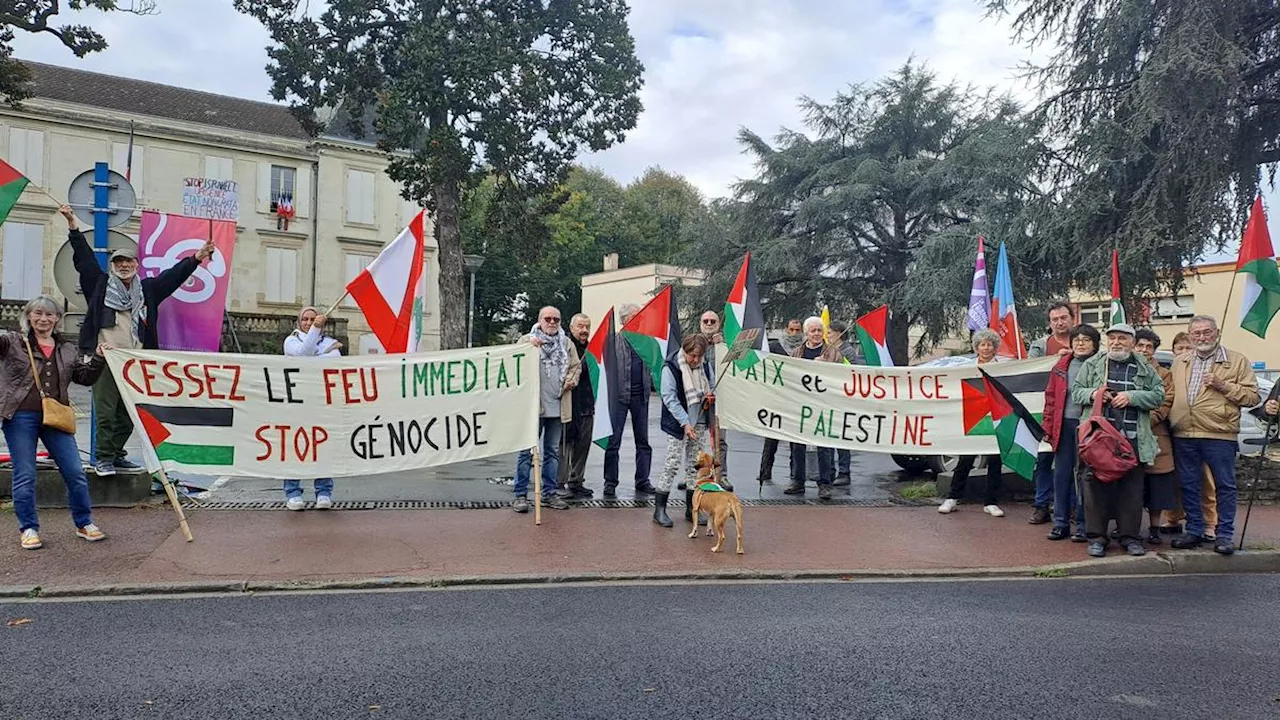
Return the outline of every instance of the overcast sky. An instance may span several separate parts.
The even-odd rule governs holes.
[[[1017,79],[1017,65],[1030,56],[1028,50],[1014,42],[1005,23],[985,16],[979,0],[633,0],[630,23],[645,70],[644,111],[625,143],[583,160],[627,183],[653,165],[684,175],[710,197],[729,194],[732,183],[753,173],[735,138],[740,126],[772,138],[781,127],[801,128],[796,99],[803,95],[825,101],[850,84],[876,80],[912,57],[926,63],[946,81],[996,87],[1033,100],[1039,91]],[[19,33],[16,43],[18,57],[269,102],[265,71],[267,35],[257,22],[233,11],[230,0],[159,0],[161,15],[146,17],[88,11],[79,14],[108,38],[110,48],[79,61],[51,37]],[[1272,192],[1268,209],[1276,208],[1277,193]]]

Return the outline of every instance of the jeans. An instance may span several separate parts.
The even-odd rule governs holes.
[[[1216,439],[1182,438],[1175,437],[1173,441],[1176,467],[1182,490],[1182,503],[1187,522],[1186,533],[1196,536],[1204,536],[1206,530],[1204,513],[1201,503],[1202,465],[1207,466],[1215,482],[1218,515],[1216,538],[1230,541],[1234,535],[1234,522],[1237,506],[1237,487],[1235,475],[1235,464],[1238,447],[1235,441]]]
[[[1066,528],[1070,526],[1069,512],[1074,508],[1078,528],[1083,528],[1085,521],[1082,494],[1078,486],[1076,472],[1078,461],[1078,433],[1079,419],[1064,419],[1053,461],[1053,527]]]
[[[620,404],[621,411],[617,417],[614,432],[606,449],[604,461],[604,485],[616,487],[619,481],[619,455],[627,414],[631,415],[631,426],[636,449],[635,458],[635,482],[638,487],[649,482],[652,451],[648,435],[649,398],[647,394],[636,394],[632,392],[627,403]]]
[[[35,411],[17,411],[11,420],[3,421],[3,433],[9,449],[13,468],[12,497],[20,531],[39,528],[35,499],[37,439],[42,442],[61,473],[67,488],[69,505],[76,528],[92,524],[91,505],[87,479],[84,473],[74,435],[42,426],[43,413]]]
[[[1038,454],[1034,474],[1035,495],[1034,504],[1036,508],[1048,508],[1054,500],[1054,452],[1040,452]]]
[[[286,498],[303,497],[302,481],[295,479],[285,479],[283,485]],[[334,483],[332,478],[316,478],[314,481],[314,488],[316,496],[327,495],[331,497],[333,492]]]
[[[791,475],[793,485],[803,487],[807,480],[806,463],[807,448],[804,444],[790,443]],[[817,455],[819,475],[817,483],[819,486],[832,484],[834,480],[834,458],[835,450],[831,448],[817,447]]]
[[[93,455],[96,462],[112,462],[125,459],[126,453],[125,446],[133,431],[133,424],[112,374],[107,370],[94,385],[92,397],[95,415],[95,431]]]
[[[542,454],[542,494],[545,499],[551,497],[556,492],[559,462],[559,450],[564,423],[557,417],[540,417],[540,423]],[[526,448],[518,454],[514,487],[514,494],[518,497],[527,496],[532,466],[532,451]]]
[[[850,476],[851,458],[851,451],[846,449],[838,449],[836,452],[836,457],[837,475]]]

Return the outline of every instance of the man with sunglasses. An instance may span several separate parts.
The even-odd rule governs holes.
[[[548,306],[539,310],[539,321],[521,341],[531,343],[539,351],[540,393],[540,431],[542,447],[542,504],[554,509],[569,509],[568,503],[556,494],[560,446],[563,428],[573,417],[573,390],[578,384],[581,368],[579,355],[566,333],[561,330],[561,314],[557,308]],[[518,513],[527,513],[529,508],[527,494],[532,465],[532,452],[528,448],[518,453],[512,509]]]
[[[705,360],[711,367],[715,377],[719,377],[720,369],[717,364],[716,351],[717,345],[725,342],[721,328],[721,320],[716,312],[708,310],[700,316],[700,332],[708,340],[708,347]],[[729,473],[727,460],[728,456],[728,446],[726,436],[724,432],[717,423],[715,430],[718,440],[722,478],[728,478]],[[732,489],[731,483],[728,487]]]

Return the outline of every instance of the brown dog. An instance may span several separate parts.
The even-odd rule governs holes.
[[[736,526],[737,554],[744,554],[743,541],[743,507],[739,498],[731,491],[726,490],[712,491],[704,491],[701,487],[702,483],[714,482],[714,474],[715,462],[711,455],[705,452],[700,452],[695,465],[697,469],[697,478],[692,501],[692,515],[694,519],[694,527],[688,538],[696,538],[699,526],[700,512],[705,512],[708,516],[707,536],[715,535],[717,539],[711,552],[720,552],[725,540],[724,527],[727,519],[732,515]]]

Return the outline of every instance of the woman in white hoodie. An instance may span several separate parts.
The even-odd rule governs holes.
[[[297,323],[298,327],[284,340],[283,349],[285,355],[295,357],[340,357],[341,343],[331,336],[324,335],[323,330],[328,318],[313,307],[308,305],[300,311]],[[286,497],[286,505],[289,510],[300,511],[306,508],[301,481],[296,479],[286,479],[283,484]],[[330,509],[332,505],[333,482],[332,478],[318,478],[313,481],[316,496],[315,508],[319,510]]]

